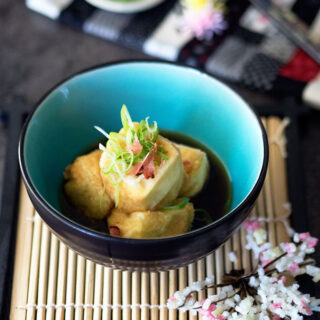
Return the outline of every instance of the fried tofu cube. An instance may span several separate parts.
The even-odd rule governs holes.
[[[70,202],[80,211],[88,217],[92,219],[104,219],[114,205],[114,203],[107,193],[104,186],[100,173],[100,168],[99,163],[102,151],[96,150],[88,154],[76,158],[76,160],[66,168],[64,176],[67,181],[64,187],[65,193]]]
[[[180,152],[176,146],[167,139],[159,135],[157,142],[158,146],[161,147],[167,151],[166,155],[169,159],[162,162],[161,166],[156,166],[155,171],[154,178],[145,179],[139,176],[126,176],[124,180],[117,185],[113,183],[108,174],[104,174],[101,170],[101,175],[107,192],[114,201],[118,200],[117,206],[119,209],[125,212],[131,212],[152,210],[168,203],[177,198],[183,182],[184,176],[184,171]],[[101,168],[110,166],[111,160],[107,157],[102,161],[100,161]],[[118,199],[117,198],[117,191],[118,193]]]
[[[189,231],[194,217],[194,208],[192,203],[189,203],[183,208],[173,210],[143,211],[138,211],[130,213],[126,213],[115,207],[107,218],[108,226],[111,234],[126,238],[136,238],[141,239],[166,237],[173,236],[185,233]]]
[[[175,144],[179,149],[181,153],[185,174],[185,176],[183,184],[179,194],[181,196],[192,197],[198,194],[202,189],[207,178],[209,174],[209,162],[206,153],[198,149],[183,145],[179,144]]]

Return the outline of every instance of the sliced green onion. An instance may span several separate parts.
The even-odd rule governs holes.
[[[175,202],[180,202],[181,200],[181,203],[176,205],[167,206],[162,208],[162,210],[174,210],[184,208],[188,203],[190,199],[187,197],[182,197],[184,198],[180,198],[174,201]]]
[[[134,139],[135,131],[133,130],[128,130],[126,136],[125,141],[126,139],[126,145],[131,145],[133,143]]]
[[[115,152],[117,154],[121,153],[123,150],[117,141],[113,140],[109,140],[108,142],[108,146],[109,148],[108,148],[111,152],[110,147],[111,149],[112,147],[112,152]]]
[[[145,157],[151,152],[156,152],[159,157],[164,160],[168,160],[167,151],[159,146],[156,147],[156,142],[159,135],[158,123],[155,120],[153,124],[148,123],[149,117],[139,122],[139,124],[133,122],[126,105],[123,105],[120,112],[123,129],[120,133],[115,132],[107,133],[99,127],[95,126],[95,128],[105,136],[108,140],[105,147],[100,144],[99,147],[108,158],[104,158],[102,165],[106,167],[102,168],[102,172],[110,177],[110,181],[116,188],[115,192],[116,204],[117,205],[119,198],[119,185],[121,181],[125,181],[126,176],[133,166],[142,161],[144,161]],[[136,139],[135,134],[142,146],[142,152],[138,155],[132,152],[128,147],[132,145]],[[182,208],[188,203],[189,199],[187,198],[181,198],[182,203],[177,205],[173,205],[163,208],[163,210],[172,210]],[[158,159],[154,165],[160,165],[162,161]],[[140,180],[144,177],[141,175],[138,179]],[[112,162],[105,166],[108,161]],[[173,203],[176,204],[177,200]]]
[[[130,127],[133,128],[133,123],[127,108],[126,105],[123,105],[121,111],[121,119],[123,126],[124,130],[127,131]]]
[[[146,125],[147,129],[150,133],[153,133],[157,131],[158,129],[157,123],[155,120],[154,123],[152,126],[152,128],[150,127],[148,121],[149,117],[148,116],[145,120]]]
[[[112,162],[109,167],[109,168],[104,169],[106,168],[102,169],[102,171],[105,175],[106,174],[110,173],[111,172],[114,165]]]
[[[106,150],[105,146],[103,146],[100,142],[99,144],[99,148],[101,151],[105,151]]]
[[[169,158],[162,153],[160,152],[158,152],[158,155],[164,160],[168,160]]]
[[[126,173],[132,168],[134,160],[134,155],[132,151],[131,150],[129,154],[130,156],[130,162],[127,167],[126,172]]]
[[[101,128],[97,126],[94,126],[94,128],[104,135],[108,140],[110,137],[108,133],[107,133]]]
[[[125,137],[122,135],[116,132],[112,132],[110,133],[110,137],[109,139],[115,140],[119,139],[123,141],[124,142],[126,141]]]
[[[168,151],[161,147],[158,147],[158,151],[164,154],[168,153]]]

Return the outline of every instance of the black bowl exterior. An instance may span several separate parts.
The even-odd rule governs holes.
[[[241,208],[236,214],[232,215],[227,219],[202,231],[178,237],[148,240],[125,239],[113,237],[106,238],[105,236],[93,235],[85,230],[69,223],[65,223],[64,219],[57,219],[35,194],[27,187],[28,193],[33,204],[36,210],[44,221],[50,228],[57,237],[72,249],[81,255],[95,262],[106,266],[123,270],[156,271],[173,269],[191,263],[215,250],[231,237],[248,215],[254,203],[254,199]]]
[[[177,268],[192,262],[212,252],[228,240],[246,218],[254,204],[261,189],[265,178],[268,162],[268,144],[265,130],[256,112],[252,110],[256,116],[261,129],[264,149],[264,158],[260,174],[252,190],[240,205],[219,220],[203,228],[175,237],[156,239],[129,239],[110,236],[96,232],[74,223],[52,208],[38,192],[32,183],[27,171],[24,156],[24,138],[31,116],[24,126],[21,134],[18,153],[21,172],[30,198],[37,212],[57,237],[73,250],[87,258],[106,266],[125,270],[156,271]],[[117,64],[122,62],[117,62],[108,65]],[[89,70],[98,69],[94,67]]]

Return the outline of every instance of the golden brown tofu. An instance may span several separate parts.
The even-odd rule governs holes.
[[[180,152],[176,146],[164,137],[159,136],[157,140],[158,146],[164,148],[167,152],[168,160],[164,161],[161,166],[156,166],[154,178],[145,179],[145,178],[133,176],[126,176],[125,181],[121,181],[119,185],[115,186],[110,179],[110,176],[100,172],[107,192],[114,201],[116,200],[117,187],[119,196],[117,207],[124,212],[131,212],[152,210],[177,198],[184,179],[184,171]],[[101,168],[110,166],[111,161],[107,156],[100,164]]]
[[[184,208],[174,210],[144,211],[138,211],[130,213],[126,213],[115,207],[107,218],[108,226],[111,234],[126,238],[156,238],[173,236],[185,233],[189,231],[194,217],[194,208],[192,203],[188,203]]]
[[[74,206],[88,217],[94,219],[104,219],[114,205],[112,200],[107,193],[104,186],[100,173],[99,161],[102,153],[100,150],[96,150],[88,154],[76,158],[76,160],[66,168],[64,175],[67,181],[64,187],[67,197]]]
[[[199,193],[202,189],[207,178],[209,174],[209,162],[206,153],[198,149],[183,145],[175,144],[179,149],[181,153],[183,163],[185,172],[185,176],[183,184],[179,194],[181,196],[192,197]]]

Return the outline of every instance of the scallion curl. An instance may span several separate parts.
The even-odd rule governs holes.
[[[184,208],[189,202],[190,199],[187,197],[182,197],[184,198],[179,198],[174,201],[174,203],[182,201],[181,202],[180,204],[179,204],[167,206],[162,208],[162,210],[175,210]]]

